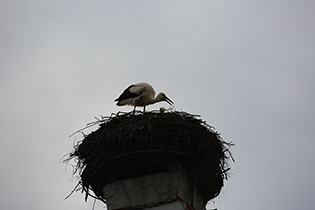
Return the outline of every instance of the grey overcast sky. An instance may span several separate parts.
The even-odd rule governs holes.
[[[189,1],[185,0],[129,1],[14,0],[0,2],[0,115],[1,142],[0,149],[0,164],[1,176],[0,209],[11,210],[21,209],[36,210],[53,210],[57,209],[80,210],[92,210],[93,199],[85,204],[83,195],[79,192],[64,200],[76,184],[76,179],[71,180],[71,167],[66,168],[60,160],[63,155],[71,151],[73,142],[81,139],[80,135],[70,138],[69,135],[101,115],[105,116],[120,111],[130,111],[133,107],[116,107],[113,101],[128,85],[138,82],[150,82],[157,92],[163,91],[174,101],[176,110],[197,114],[220,132],[226,141],[232,141],[237,145],[231,148],[236,162],[231,164],[233,175],[225,183],[222,193],[212,202],[207,205],[208,209],[230,210],[234,209],[279,210],[314,209],[315,170],[314,157],[315,116],[314,112],[315,102],[315,0],[274,0],[256,1],[242,0],[238,1],[216,0]],[[157,109],[161,106],[169,107],[166,103],[149,106],[148,110]],[[96,203],[95,210],[105,209],[103,204]]]

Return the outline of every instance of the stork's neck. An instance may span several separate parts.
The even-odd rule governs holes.
[[[152,104],[158,102],[162,101],[161,100],[160,98],[156,97],[152,99]]]
[[[154,99],[153,97],[151,101],[153,102],[151,104],[158,102],[163,101],[163,98],[160,92]]]

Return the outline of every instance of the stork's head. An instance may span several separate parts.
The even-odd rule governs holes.
[[[162,92],[158,94],[156,98],[160,101],[165,101],[171,105],[171,107],[174,103],[167,97],[165,93]]]

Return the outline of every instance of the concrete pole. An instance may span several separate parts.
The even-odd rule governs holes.
[[[181,210],[185,209],[190,210],[196,209],[199,210],[205,210],[206,201],[198,194],[194,188],[193,183],[190,182],[185,172],[181,171],[168,171],[166,172],[127,179],[114,182],[107,185],[103,188],[105,198],[107,202],[107,208],[110,210],[135,209],[166,210]]]

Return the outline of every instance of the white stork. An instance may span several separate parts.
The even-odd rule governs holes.
[[[161,101],[165,101],[171,105],[173,105],[173,102],[162,92],[157,95],[157,97],[155,97],[155,92],[153,88],[150,84],[146,83],[139,83],[131,85],[129,87],[125,89],[121,95],[116,99],[113,101],[118,101],[116,105],[119,106],[130,105],[134,106],[134,112],[137,106],[142,106],[144,107],[143,112],[145,112],[145,106],[156,103]]]

